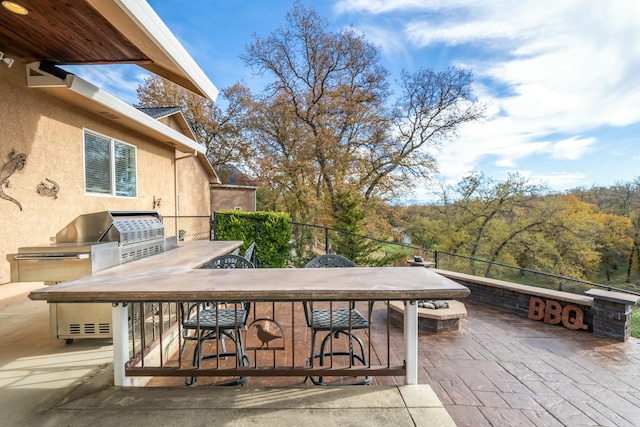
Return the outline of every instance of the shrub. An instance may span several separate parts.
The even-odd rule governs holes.
[[[267,268],[283,268],[290,256],[289,245],[291,237],[291,220],[289,214],[280,212],[249,212],[228,211],[214,213],[214,235],[216,240],[243,240],[241,251],[245,250],[252,242],[256,242],[256,267]]]

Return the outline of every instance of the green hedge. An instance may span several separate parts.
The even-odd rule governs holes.
[[[256,244],[256,266],[262,268],[281,268],[285,266],[290,256],[289,243],[291,239],[291,219],[288,213],[274,212],[256,212],[227,211],[214,213],[214,233],[216,240],[242,240],[241,255],[254,240]]]

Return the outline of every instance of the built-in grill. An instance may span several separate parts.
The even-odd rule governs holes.
[[[177,247],[177,236],[165,237],[160,215],[154,211],[104,211],[79,216],[57,233],[53,244],[19,248],[17,254],[9,254],[7,258],[11,265],[11,281],[16,282],[27,282],[42,281],[49,285],[78,278],[106,268],[164,252]],[[76,338],[104,338],[111,337],[111,308],[109,304],[51,304],[51,332],[53,337],[70,340]]]
[[[18,249],[18,254],[10,254],[8,258],[11,264],[11,280],[16,282],[33,281],[58,282],[77,278],[116,265],[160,253],[177,246],[177,237],[166,238],[160,216],[156,211],[104,211],[79,216],[57,233],[54,243],[40,246],[22,247]]]

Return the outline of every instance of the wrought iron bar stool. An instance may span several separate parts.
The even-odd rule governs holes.
[[[228,302],[212,301],[204,303],[196,303],[182,302],[179,306],[182,322],[183,332],[182,336],[184,341],[181,351],[182,355],[189,341],[196,341],[191,366],[199,366],[200,361],[208,359],[226,359],[230,357],[236,357],[236,366],[243,367],[250,365],[250,359],[244,351],[241,329],[246,327],[250,309],[250,302]],[[201,266],[201,268],[215,269],[224,268],[254,268],[253,264],[241,256],[230,254],[214,258]],[[217,340],[222,350],[218,352],[218,345],[215,351],[209,354],[203,354],[203,344],[209,340]],[[216,385],[243,385],[248,377],[240,377],[233,380]],[[194,377],[185,377],[185,384],[193,386],[198,379]],[[234,347],[233,351],[227,351],[226,339],[233,343]]]
[[[331,308],[313,309],[313,302],[304,302],[303,304],[307,326],[312,329],[311,350],[308,364],[313,367],[313,360],[318,358],[320,366],[324,365],[325,358],[336,356],[349,356],[351,366],[358,362],[367,367],[367,361],[363,341],[351,331],[369,328],[373,301],[369,302],[368,318],[356,309],[355,302],[351,302],[349,308]],[[319,256],[308,262],[304,268],[333,268],[356,267],[354,262],[342,256],[333,254]],[[331,341],[332,337],[338,339],[341,335],[347,336],[349,344],[348,350],[334,350]],[[334,385],[349,385],[370,384],[372,377],[367,375],[363,380],[347,383],[337,383]],[[318,332],[327,332],[326,336],[322,339],[319,352],[315,353],[316,340]],[[324,381],[322,377],[307,376],[315,385],[331,385]],[[359,353],[354,350],[354,342],[358,345]],[[330,348],[326,349],[328,344]]]

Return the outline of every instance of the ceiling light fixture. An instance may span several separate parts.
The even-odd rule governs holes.
[[[7,64],[8,68],[11,68],[14,62],[14,59],[12,58],[5,57],[3,52],[0,52],[0,61],[5,62],[3,63]]]
[[[23,6],[17,3],[10,1],[2,1],[2,6],[6,9],[14,13],[21,15],[26,15],[28,14],[28,10]]]

